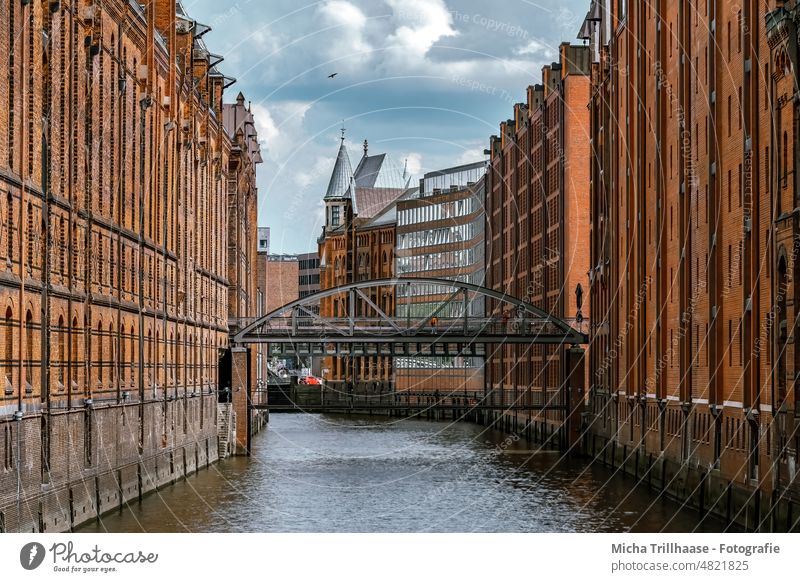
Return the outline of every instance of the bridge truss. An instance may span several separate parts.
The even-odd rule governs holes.
[[[486,344],[549,344],[572,346],[588,343],[588,337],[573,325],[524,301],[496,291],[468,283],[432,278],[392,278],[357,282],[321,291],[287,304],[262,317],[246,322],[232,340],[236,344],[269,343],[270,355],[365,356],[373,355],[394,357],[439,356],[483,356]],[[436,308],[421,316],[412,316],[410,307],[404,316],[385,313],[380,296],[391,292],[413,305],[415,297],[426,296],[418,290],[436,290],[441,297]],[[343,317],[319,314],[321,299],[334,298],[346,307]],[[370,315],[357,315],[360,310]]]

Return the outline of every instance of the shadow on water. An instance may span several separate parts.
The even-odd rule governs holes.
[[[710,519],[701,522],[697,512],[663,498],[633,479],[579,459],[563,459],[558,451],[540,449],[520,439],[472,424],[307,414],[273,414],[268,430],[253,438],[253,456],[224,460],[123,509],[79,528],[83,532],[613,532],[626,531],[657,532],[725,531],[725,523]]]

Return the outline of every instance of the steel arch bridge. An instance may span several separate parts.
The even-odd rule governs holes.
[[[269,343],[271,354],[292,355],[376,355],[400,357],[424,353],[434,355],[482,355],[483,344],[549,344],[575,346],[588,343],[587,336],[564,320],[521,300],[491,289],[464,282],[432,278],[385,278],[352,283],[324,290],[294,301],[244,325],[233,338],[233,344]],[[390,291],[410,298],[431,295],[431,288],[443,297],[436,308],[422,316],[399,316],[385,312],[377,295]],[[316,311],[321,299],[336,298],[347,303],[346,315],[339,317],[322,316]],[[484,305],[487,299],[496,302],[492,311],[478,309],[482,315],[471,315],[475,305]],[[356,316],[358,303],[373,315]]]

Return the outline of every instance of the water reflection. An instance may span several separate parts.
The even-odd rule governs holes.
[[[538,449],[527,442],[476,425],[441,423],[403,419],[352,418],[335,416],[274,414],[268,430],[253,439],[254,456],[226,460],[145,498],[141,502],[85,526],[79,531],[139,532],[521,532],[668,531],[722,531],[725,525],[712,519],[698,524],[698,513],[657,497],[645,488],[633,488],[634,480],[579,460],[563,460],[558,452]]]

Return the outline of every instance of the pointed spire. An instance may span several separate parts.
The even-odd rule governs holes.
[[[409,187],[411,178],[410,174],[408,172],[408,158],[405,158],[404,163],[404,165],[402,177],[404,183],[404,187],[407,188]]]
[[[366,138],[363,143],[363,147],[364,157],[367,157],[368,155],[368,142]]]
[[[354,198],[353,193],[354,189],[353,178],[353,172],[345,144],[344,135],[344,128],[342,128],[342,134],[340,147],[326,193],[325,198]]]

